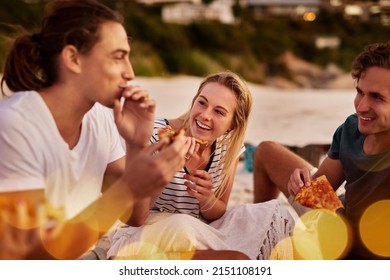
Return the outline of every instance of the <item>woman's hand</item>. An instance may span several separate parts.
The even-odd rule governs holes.
[[[215,198],[214,192],[212,190],[212,178],[210,174],[203,170],[193,170],[190,175],[186,174],[185,173],[184,177],[187,181],[184,182],[187,188],[188,193],[194,197],[199,200],[201,209],[204,206],[212,207],[212,204]]]
[[[307,168],[298,168],[293,171],[293,172],[290,177],[287,187],[290,194],[295,196],[299,190],[299,189],[305,185],[308,186],[311,184],[311,179],[312,181],[310,170]]]
[[[196,142],[194,137],[186,137],[186,140],[185,145],[188,147],[186,155],[185,154],[185,159],[188,160],[195,154],[199,151],[199,147],[200,147],[199,143]]]
[[[115,100],[114,110],[115,122],[118,128],[120,134],[128,144],[140,147],[144,147],[148,145],[153,130],[155,107],[156,105],[154,100],[149,99],[149,94],[137,86],[129,86],[124,89],[122,96],[124,100],[122,107],[120,100]]]

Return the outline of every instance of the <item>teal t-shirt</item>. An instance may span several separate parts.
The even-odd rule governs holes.
[[[332,144],[328,152],[328,156],[332,159],[336,159],[340,160],[344,171],[346,181],[345,190],[345,213],[353,228],[357,231],[360,218],[366,208],[379,200],[390,199],[390,151],[375,155],[366,155],[363,151],[363,144],[366,136],[360,133],[358,129],[358,119],[356,113],[347,118],[345,122],[337,129],[333,137]]]

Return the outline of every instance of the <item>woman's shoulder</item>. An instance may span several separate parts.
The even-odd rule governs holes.
[[[150,140],[151,143],[155,143],[158,142],[159,138],[158,137],[158,130],[161,128],[163,128],[169,125],[169,121],[167,119],[163,118],[158,118],[154,120],[154,126],[153,133]]]
[[[162,118],[158,118],[154,120],[154,128],[156,129],[168,126],[169,124],[169,123],[168,119]]]

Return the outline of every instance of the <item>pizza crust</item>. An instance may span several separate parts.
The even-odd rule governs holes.
[[[205,145],[209,143],[208,142],[207,140],[203,140],[201,139],[195,138],[195,141],[201,145]]]

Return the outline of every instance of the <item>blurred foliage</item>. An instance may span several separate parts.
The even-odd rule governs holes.
[[[237,25],[227,25],[214,22],[193,23],[188,25],[170,24],[163,23],[161,19],[161,6],[144,6],[129,0],[100,0],[105,4],[120,11],[125,17],[125,25],[129,35],[133,38],[131,60],[137,75],[148,76],[166,76],[174,74],[184,74],[202,76],[211,72],[229,69],[238,73],[248,80],[253,82],[262,83],[267,76],[283,76],[288,78],[289,74],[278,58],[287,51],[292,51],[296,56],[324,67],[329,63],[333,63],[348,72],[353,59],[366,44],[387,40],[390,27],[382,25],[375,21],[367,22],[362,22],[354,20],[347,20],[340,14],[321,12],[315,22],[306,22],[299,20],[275,18],[271,19],[255,20],[248,12],[237,5],[234,8],[234,13],[239,19]],[[19,25],[32,32],[39,26],[43,13],[43,8],[48,0],[32,0],[28,1],[14,0],[0,0],[0,63],[2,63],[9,47],[9,38],[20,33],[20,29],[10,27]],[[314,44],[315,38],[323,35],[337,36],[342,40],[339,49],[317,49]]]

